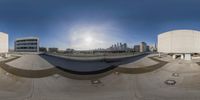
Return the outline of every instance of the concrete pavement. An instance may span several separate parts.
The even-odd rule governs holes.
[[[54,74],[50,76],[38,78],[26,78],[18,76],[11,74],[0,68],[0,98],[4,100],[200,100],[200,90],[199,86],[200,80],[200,66],[196,62],[190,61],[192,62],[187,62],[180,60],[174,60],[174,61],[169,58],[161,58],[155,57],[155,59],[160,60],[165,59],[165,61],[169,60],[170,62],[155,70],[148,72],[149,73],[131,74],[121,73],[117,74],[112,72],[102,77],[97,77],[92,79],[100,80],[102,82],[99,84],[92,84],[90,80],[81,80],[71,79],[59,74]],[[175,85],[169,85],[165,84],[165,80],[170,80],[168,79],[177,81]],[[134,63],[125,66],[124,68],[134,68]],[[173,76],[173,73],[179,73],[178,77]],[[150,63],[149,65],[145,65],[140,67],[149,66],[154,65]],[[138,66],[139,62],[136,62],[137,68],[141,68]],[[152,59],[147,57],[142,59]],[[123,68],[122,64],[119,66]]]

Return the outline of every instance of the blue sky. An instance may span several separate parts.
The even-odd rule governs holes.
[[[127,42],[131,46],[140,42],[145,41],[150,44],[154,44],[156,42],[157,34],[171,30],[178,29],[189,29],[200,30],[200,1],[196,0],[0,0],[0,31],[7,32],[9,35],[9,40],[10,48],[13,48],[14,40],[19,37],[23,37],[36,36],[40,38],[40,45],[47,47],[58,47],[62,49],[68,48],[83,49],[90,49],[103,47],[107,47],[112,44],[118,42]]]

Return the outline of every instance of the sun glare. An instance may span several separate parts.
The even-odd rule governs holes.
[[[76,26],[72,27],[72,29],[70,31],[70,35],[68,36],[69,38],[70,44],[69,44],[71,48],[73,48],[79,50],[87,50],[100,48],[104,48],[109,47],[110,44],[113,40],[114,42],[113,37],[115,36],[111,36],[108,34],[106,34],[108,30],[112,29],[112,27],[105,25],[79,25],[81,26]],[[105,41],[110,41],[107,43],[105,43]]]
[[[93,38],[91,37],[85,37],[85,42],[87,43],[91,43],[93,40]]]

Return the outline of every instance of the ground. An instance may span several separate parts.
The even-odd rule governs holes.
[[[106,74],[100,74],[99,77],[94,76],[90,81],[89,77],[87,80],[72,78],[74,77],[68,77],[69,74],[64,75],[59,73],[53,73],[48,76],[42,76],[37,78],[33,78],[19,74],[8,72],[13,69],[6,69],[1,66],[0,71],[0,98],[3,100],[200,100],[200,67],[198,63],[198,59],[190,61],[178,60],[174,60],[168,56],[164,56],[160,58],[155,56],[155,54],[151,54],[135,61],[133,61],[127,64],[123,64],[119,66],[115,69],[111,71]],[[41,58],[37,55],[25,55],[20,58],[6,63],[9,65],[16,68],[21,69],[25,69],[25,71],[38,70],[45,70],[53,68],[55,67]],[[164,82],[167,80],[175,80],[176,84],[172,85],[168,85]],[[101,82],[98,84],[92,84],[91,81],[95,79],[94,77]],[[29,59],[33,60],[28,62],[24,65],[18,62],[26,60]],[[30,66],[25,66],[26,64],[36,62],[34,61],[40,62],[37,64],[33,64]],[[86,77],[84,76],[78,75],[77,77]],[[43,64],[48,66],[41,67]],[[137,71],[126,71],[127,70],[135,70]],[[177,76],[173,76],[175,72]],[[61,73],[67,73],[66,71]],[[139,69],[140,73],[137,72]]]

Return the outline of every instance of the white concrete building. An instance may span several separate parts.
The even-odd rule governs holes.
[[[3,53],[8,53],[8,34],[3,32],[0,32],[0,51],[1,55]]]
[[[166,32],[158,35],[158,52],[163,53],[169,53],[174,54],[173,57],[174,58],[176,58],[177,55],[180,55],[182,59],[189,60],[191,59],[191,54],[198,53],[200,53],[200,33],[199,31],[191,30],[174,30],[172,31]]]
[[[24,38],[20,38],[16,39],[15,44],[15,51],[18,52],[39,52],[39,38],[35,37],[26,37]]]

